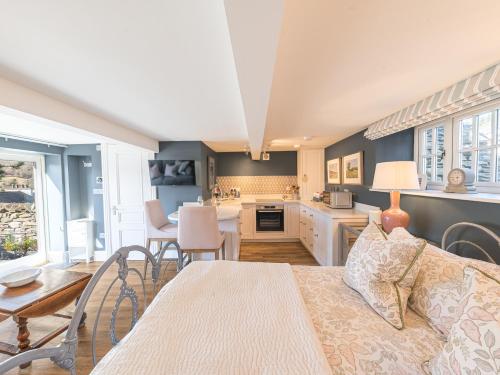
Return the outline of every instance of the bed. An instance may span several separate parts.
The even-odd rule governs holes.
[[[376,314],[357,293],[342,282],[343,267],[313,267],[282,264],[212,261],[192,263],[160,290],[140,319],[136,309],[132,314],[132,330],[120,341],[116,340],[113,317],[110,326],[110,337],[115,345],[96,365],[91,374],[105,375],[146,373],[151,374],[289,374],[425,374],[421,364],[433,357],[442,349],[444,341],[423,319],[411,310],[407,311],[407,327],[403,330],[396,330]],[[162,253],[171,244],[167,244],[155,258],[143,247],[133,246],[120,249],[100,267],[81,296],[70,326],[62,343],[55,348],[37,349],[20,354],[0,364],[0,373],[24,363],[41,358],[50,358],[57,364],[74,374],[78,338],[77,330],[87,302],[101,276],[114,265],[118,263],[118,275],[114,281],[121,282],[120,294],[115,305],[116,311],[125,298],[137,305],[137,292],[127,284],[127,275],[140,273],[126,264],[131,252],[142,252],[152,263],[151,275],[155,285],[160,275]],[[431,250],[462,259],[458,257],[431,246]],[[449,248],[443,240],[443,248]]]

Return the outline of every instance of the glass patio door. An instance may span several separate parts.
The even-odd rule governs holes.
[[[0,152],[0,272],[20,266],[38,265],[46,261],[44,210],[44,186],[43,181],[44,171],[44,156],[11,151],[5,152]]]

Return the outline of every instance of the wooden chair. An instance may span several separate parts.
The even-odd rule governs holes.
[[[94,322],[91,339],[92,360],[94,367],[97,362],[96,349],[96,338],[98,334],[102,335],[97,329],[100,320],[104,302],[113,295],[110,292],[113,286],[118,287],[120,291],[114,305],[109,324],[109,335],[110,341],[113,346],[119,342],[115,329],[118,312],[122,303],[125,299],[129,299],[132,309],[130,329],[134,327],[139,318],[139,296],[142,295],[145,310],[146,304],[146,289],[143,277],[138,270],[128,265],[127,260],[131,252],[141,252],[152,264],[153,293],[156,292],[161,270],[161,263],[145,248],[138,246],[122,247],[103,263],[92,277],[78,300],[75,311],[64,337],[59,345],[51,347],[46,347],[24,351],[0,363],[0,375],[19,366],[25,365],[35,360],[42,359],[50,359],[60,367],[67,370],[72,374],[76,374],[76,353],[78,345],[78,330],[85,312],[86,306],[96,286],[106,272],[115,272],[108,269],[116,263],[118,272],[116,277],[108,287],[103,297]],[[127,280],[129,275],[135,275],[141,279],[142,290],[136,291]],[[160,260],[166,247],[160,249]],[[171,245],[177,246],[175,242]]]
[[[172,243],[177,241],[177,224],[172,223],[167,219],[161,206],[160,199],[147,201],[145,203],[145,208],[146,230],[147,237],[146,242],[146,249],[151,251],[151,244],[155,242],[157,243],[157,251],[153,255],[158,255],[163,243]],[[148,259],[146,256],[144,263],[144,270],[143,274],[145,279],[147,274]],[[177,261],[177,258],[168,258],[167,261]]]
[[[199,207],[184,206],[179,208],[178,237],[177,239],[179,247],[179,259],[183,260],[184,252],[190,255],[194,253],[213,253],[217,261],[219,258],[219,251],[222,250],[222,259],[225,259],[225,235],[219,231],[218,225],[216,207],[206,207],[198,206]],[[178,267],[182,270],[181,260]]]

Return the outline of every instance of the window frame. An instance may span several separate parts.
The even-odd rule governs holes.
[[[450,151],[452,147],[452,130],[451,128],[452,124],[450,118],[442,118],[417,127],[415,129],[415,161],[416,161],[419,174],[425,174],[423,167],[423,160],[425,156],[422,152],[424,149],[424,133],[429,129],[435,129],[442,125],[444,129],[444,148],[445,154],[443,158],[443,181],[435,181],[435,171],[436,170],[434,160],[432,167],[432,178],[427,181],[427,187],[432,190],[442,190],[445,186],[447,182],[447,175],[449,170],[451,170],[452,160],[451,152]],[[435,148],[435,130],[433,133],[433,149],[431,155],[434,159],[437,155]]]
[[[447,183],[447,175],[451,169],[460,167],[460,153],[464,150],[460,145],[460,121],[468,117],[473,117],[474,132],[473,135],[473,147],[465,149],[472,152],[473,156],[472,160],[473,168],[477,180],[477,154],[478,150],[490,149],[492,152],[491,168],[494,181],[484,182],[475,181],[475,185],[479,193],[487,193],[500,194],[500,182],[495,182],[496,174],[499,167],[497,164],[500,156],[500,101],[499,99],[465,110],[447,116],[415,127],[414,132],[414,159],[417,164],[419,174],[425,174],[423,168],[424,148],[423,135],[425,131],[430,128],[434,128],[443,123],[445,130],[445,137],[444,146],[445,154],[443,166],[443,183],[430,179],[427,184],[427,188],[431,190],[443,190]],[[477,130],[478,116],[489,111],[493,112],[492,122],[498,126],[493,127],[492,142],[491,146],[477,146]],[[433,155],[435,155],[435,139],[433,139]],[[435,163],[433,163],[433,169],[432,176],[434,177]]]

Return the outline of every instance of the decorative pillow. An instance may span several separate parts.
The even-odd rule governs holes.
[[[178,171],[179,165],[177,164],[169,165],[171,164],[166,164],[165,167],[164,172],[164,176],[169,177],[174,177],[178,175]]]
[[[182,161],[179,165],[178,169],[178,173],[181,174],[188,174],[184,172],[189,165],[190,163],[190,161]]]
[[[404,328],[404,318],[406,311],[408,298],[420,267],[421,260],[420,256],[425,246],[426,242],[420,239],[395,240],[385,239],[376,226],[370,229],[370,225],[360,236],[354,245],[347,259],[344,275],[344,280],[347,285],[359,292],[370,306],[389,323],[398,329]]]
[[[464,272],[464,282],[466,290],[460,302],[458,310],[460,316],[456,322],[452,325],[450,335],[447,343],[440,354],[430,361],[429,368],[433,375],[462,374],[500,374],[500,280],[473,267],[465,267]]]
[[[471,265],[487,273],[496,273],[500,268],[499,266],[482,261],[464,258],[447,252],[429,244],[424,249],[422,265],[408,302],[409,307],[425,319],[441,336],[444,340],[448,337],[452,325],[457,318],[457,310],[464,288],[463,270],[467,265]]]
[[[391,240],[403,240],[416,238],[404,228],[402,227],[397,227],[392,230],[390,234],[388,234],[387,238]]]
[[[161,172],[158,163],[154,163],[150,168],[150,176],[152,179],[156,178],[161,177]]]

